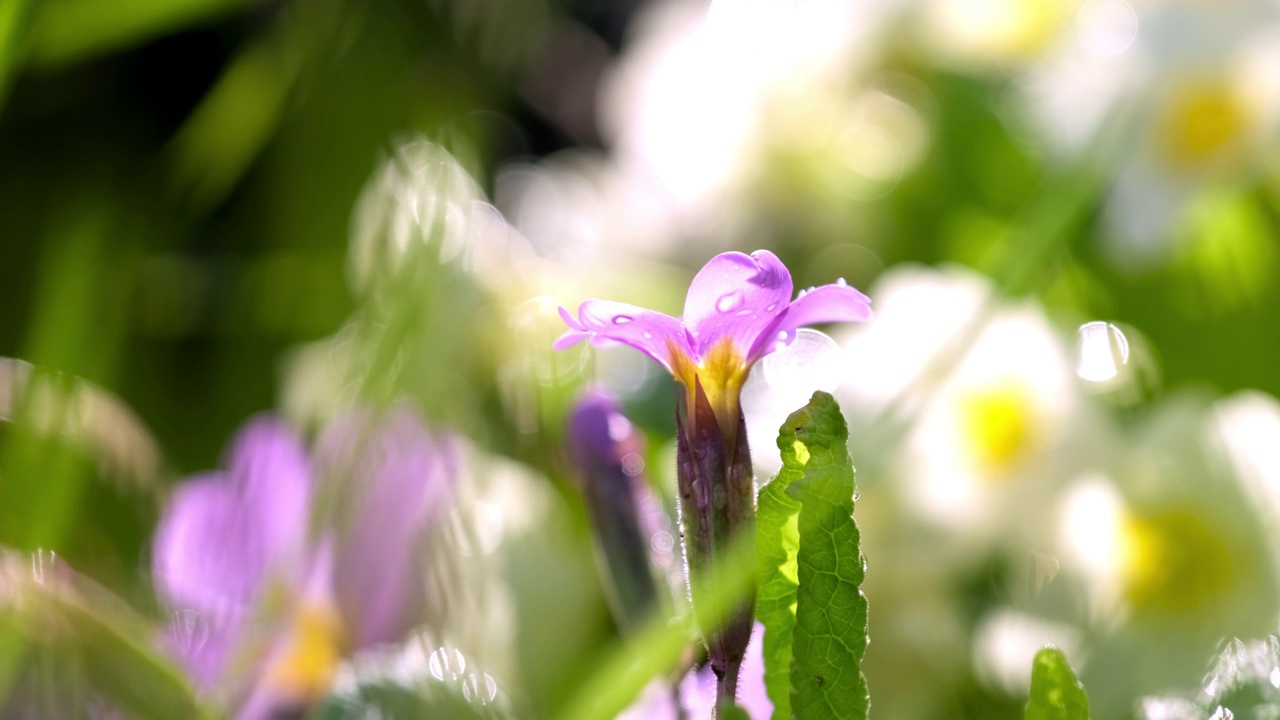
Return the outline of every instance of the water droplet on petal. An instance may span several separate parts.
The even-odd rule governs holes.
[[[1123,332],[1113,324],[1101,321],[1094,321],[1082,325],[1078,331],[1078,355],[1077,374],[1083,379],[1094,382],[1104,382],[1116,377],[1129,358],[1129,343]]]
[[[206,643],[210,633],[209,621],[206,617],[192,609],[185,609],[174,612],[168,630],[170,638],[183,653],[199,651]]]
[[[632,317],[625,315],[617,315],[611,321],[616,325],[620,325],[629,323],[633,321]]]
[[[778,339],[784,341],[788,339],[789,335],[787,331],[780,331],[778,334]]]
[[[716,303],[716,309],[722,313],[727,313],[732,311],[738,307],[741,303],[743,298],[741,291],[732,291],[721,296]]]
[[[849,286],[847,282],[844,277],[839,277],[836,282],[837,286],[845,287]]]
[[[766,311],[771,313],[775,311],[778,305],[779,304],[775,302],[770,304],[766,307]]]
[[[797,295],[797,299],[804,297],[807,294],[808,290],[806,289],[801,289]]]

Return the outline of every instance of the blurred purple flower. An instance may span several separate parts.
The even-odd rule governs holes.
[[[207,692],[216,690],[240,707],[239,717],[267,717],[282,707],[301,707],[326,692],[339,659],[348,652],[404,637],[421,609],[414,562],[425,532],[447,507],[452,493],[452,457],[421,427],[413,413],[402,408],[377,421],[371,414],[357,414],[335,423],[325,435],[313,466],[300,439],[279,421],[265,416],[246,423],[233,444],[225,471],[201,474],[178,486],[164,510],[153,543],[153,575],[159,597],[175,611],[169,643],[198,686]],[[311,524],[314,516],[336,522]],[[318,507],[333,508],[331,513],[314,513]]]

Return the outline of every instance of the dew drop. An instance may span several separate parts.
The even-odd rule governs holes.
[[[629,323],[633,321],[632,317],[625,315],[618,315],[613,317],[612,322],[616,325],[621,325]]]
[[[483,705],[490,703],[496,698],[497,692],[496,681],[487,673],[472,673],[461,683],[464,696],[468,701]]]
[[[631,477],[639,476],[644,471],[645,465],[644,459],[638,453],[628,453],[621,458],[620,463],[625,474]]]
[[[661,555],[668,555],[672,553],[675,543],[674,538],[669,532],[663,531],[659,531],[654,533],[651,539],[651,547],[656,554]]]
[[[1123,332],[1113,324],[1101,321],[1093,321],[1080,326],[1078,333],[1078,355],[1077,374],[1083,379],[1094,382],[1104,382],[1115,378],[1127,363],[1129,356],[1129,344]]]
[[[31,556],[33,580],[37,583],[44,584],[50,572],[52,572],[58,560],[56,553],[50,550],[41,548],[35,551]]]
[[[652,339],[652,333],[648,331],[644,331],[642,334],[645,339]]]
[[[185,609],[174,612],[169,627],[169,635],[172,641],[184,652],[193,652],[202,648],[209,638],[210,630],[208,619],[193,609]]]
[[[428,668],[431,674],[438,680],[456,680],[465,671],[466,665],[465,657],[457,648],[441,647],[432,652],[428,661]]]
[[[766,307],[766,312],[770,312],[770,313],[775,311],[778,305],[778,303],[774,302],[776,303],[772,303]]]
[[[716,309],[722,313],[727,313],[732,311],[740,305],[743,299],[741,291],[732,291],[721,296],[716,303]]]
[[[836,285],[842,287],[847,287],[848,285],[847,281],[843,277],[839,277],[836,282]]]
[[[779,341],[784,341],[788,339],[789,335],[787,331],[780,331],[777,336]]]

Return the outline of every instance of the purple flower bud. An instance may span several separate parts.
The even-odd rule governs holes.
[[[646,526],[644,509],[657,503],[643,475],[643,449],[640,436],[611,397],[599,391],[591,391],[579,401],[569,419],[567,435],[570,455],[582,490],[599,553],[599,558],[607,592],[617,624],[625,630],[633,629],[651,613],[660,600],[648,549],[656,529]]]

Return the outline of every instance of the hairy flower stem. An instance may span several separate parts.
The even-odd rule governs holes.
[[[740,534],[752,532],[755,514],[753,477],[744,419],[740,407],[737,411],[737,426],[728,433],[723,431],[699,381],[695,388],[695,405],[691,413],[685,402],[684,414],[677,412],[678,439],[677,472],[684,546],[691,588],[710,572],[715,563],[727,557],[732,543]],[[711,666],[717,677],[717,714],[734,704],[739,671],[752,630],[754,597],[754,593],[728,619],[712,625],[695,603],[694,609],[707,644]]]

